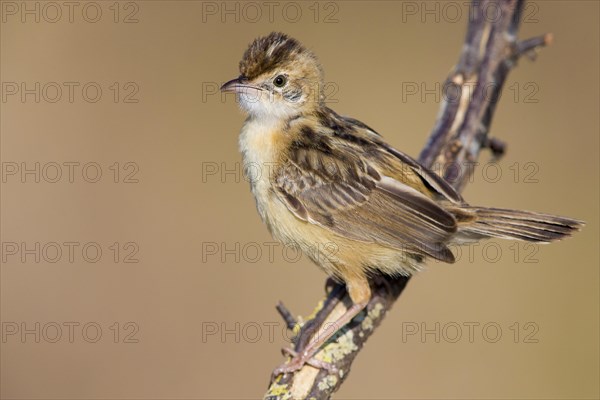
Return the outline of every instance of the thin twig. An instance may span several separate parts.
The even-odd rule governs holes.
[[[297,324],[296,320],[292,314],[283,303],[281,301],[277,304],[276,308],[286,324],[287,328],[290,330],[294,330]]]

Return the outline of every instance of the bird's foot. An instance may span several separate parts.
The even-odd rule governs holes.
[[[293,358],[288,362],[284,363],[273,371],[273,376],[274,378],[280,375],[294,372],[302,368],[306,364],[318,369],[324,369],[331,373],[337,373],[337,368],[333,364],[314,358],[314,353],[305,352],[299,353],[289,348],[282,348],[283,353],[291,356]]]

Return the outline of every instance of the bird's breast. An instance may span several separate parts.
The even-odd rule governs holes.
[[[257,208],[262,219],[268,223],[269,218],[273,211],[274,203],[279,201],[273,197],[271,179],[280,162],[286,143],[285,133],[279,123],[275,121],[256,119],[250,119],[245,122],[240,135],[239,144],[243,159],[244,171],[246,178],[250,183],[251,189],[256,201]]]

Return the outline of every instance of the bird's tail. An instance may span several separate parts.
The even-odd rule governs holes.
[[[460,210],[475,218],[463,218],[457,216],[459,224],[459,237],[467,241],[493,237],[542,243],[546,243],[563,239],[580,230],[585,224],[581,221],[569,218],[534,212],[505,209],[476,207],[465,207]]]

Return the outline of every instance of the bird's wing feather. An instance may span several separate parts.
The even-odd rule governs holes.
[[[317,224],[346,238],[366,242],[372,242],[418,254],[427,255],[446,262],[453,262],[453,255],[444,244],[456,231],[456,222],[453,216],[433,199],[396,177],[384,175],[384,169],[363,152],[368,151],[388,151],[378,145],[366,149],[364,144],[359,145],[342,140],[316,140],[313,136],[306,147],[298,146],[290,151],[289,161],[283,164],[276,172],[273,181],[274,190],[291,212],[299,218],[310,223]],[[435,189],[440,188],[440,192],[444,194],[445,185],[426,174],[424,178]],[[401,160],[395,155],[395,163],[401,164]],[[447,197],[454,198],[452,190]]]
[[[408,169],[419,177],[426,186],[427,186],[440,197],[452,203],[459,204],[465,203],[462,196],[446,181],[441,177],[427,168],[423,166],[411,157],[385,143],[379,133],[362,122],[352,118],[340,116],[332,112],[336,117],[350,124],[345,127],[354,127],[355,135],[368,137],[379,146],[399,161],[397,164],[401,165],[403,170]],[[391,164],[395,164],[392,160]],[[339,126],[336,127],[340,130]]]

